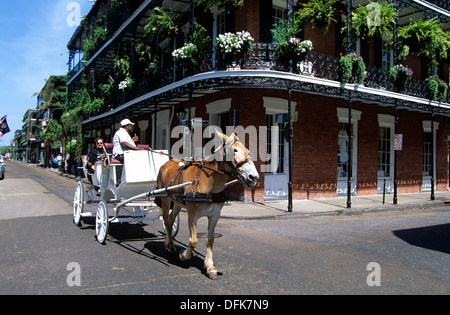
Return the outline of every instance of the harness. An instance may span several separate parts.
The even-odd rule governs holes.
[[[228,201],[228,193],[224,190],[218,193],[200,193],[199,191],[200,177],[201,173],[205,168],[220,174],[242,179],[241,173],[239,170],[242,166],[251,161],[250,158],[245,159],[236,163],[233,161],[226,161],[227,150],[240,140],[236,138],[222,145],[223,164],[221,170],[216,170],[205,165],[205,160],[193,161],[189,161],[184,165],[181,161],[179,164],[179,169],[166,188],[167,188],[173,185],[175,180],[178,178],[178,184],[182,184],[182,177],[183,171],[190,167],[194,166],[198,167],[198,171],[192,183],[190,191],[183,193],[182,188],[180,188],[179,194],[174,194],[166,190],[168,196],[183,204],[187,202],[208,203],[222,203]],[[225,170],[225,165],[228,164],[232,168],[232,172],[230,173]]]

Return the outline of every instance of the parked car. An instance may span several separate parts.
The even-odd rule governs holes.
[[[3,157],[0,156],[0,180],[3,180],[5,176],[5,165]]]

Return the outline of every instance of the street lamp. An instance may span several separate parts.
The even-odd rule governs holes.
[[[180,125],[181,121],[185,120],[187,114],[185,110],[180,106],[181,107],[179,107],[175,110],[175,114],[178,120],[178,121]]]

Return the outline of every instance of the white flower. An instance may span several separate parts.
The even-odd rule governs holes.
[[[235,52],[240,52],[247,44],[249,47],[254,40],[248,32],[242,31],[244,32],[230,33],[220,34],[217,38],[217,48],[222,52],[228,53]]]
[[[177,60],[180,59],[186,59],[193,58],[195,53],[197,52],[197,47],[193,43],[190,43],[186,44],[182,47],[173,51],[172,56],[176,58]]]
[[[119,88],[120,90],[124,90],[128,88],[131,88],[134,82],[132,79],[127,77],[125,80],[120,82],[119,84]]]

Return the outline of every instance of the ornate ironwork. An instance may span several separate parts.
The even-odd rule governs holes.
[[[280,63],[277,57],[274,44],[256,43],[252,52],[247,58],[239,61],[241,71],[247,71],[247,75],[234,75],[227,78],[226,71],[221,78],[209,79],[201,83],[196,83],[199,89],[208,86],[217,89],[233,88],[237,87],[256,88],[283,89],[287,88],[286,79],[280,79],[276,72],[288,72],[286,66]],[[228,67],[222,62],[214,59],[211,52],[211,57],[200,65],[187,67],[176,63],[168,63],[160,70],[160,74],[151,78],[145,76],[136,80],[135,89],[126,93],[121,92],[115,95],[114,109],[134,99],[156,90],[201,74],[220,71],[224,71]],[[343,97],[340,88],[331,88],[325,84],[307,82],[307,78],[318,78],[339,82],[339,58],[318,53],[312,51],[303,62],[303,68],[300,63],[294,67],[294,77],[290,77],[291,84],[294,91],[330,96]],[[415,77],[405,83],[404,90],[396,91],[388,76],[388,71],[372,66],[367,66],[363,86],[384,91],[395,92],[419,98],[425,98],[424,81]],[[384,104],[391,104],[388,97],[380,97],[378,92],[371,95],[361,96],[369,93],[360,93],[359,99]],[[266,77],[252,75],[250,70],[273,71],[273,75],[268,72]],[[228,71],[231,75],[234,71]]]

